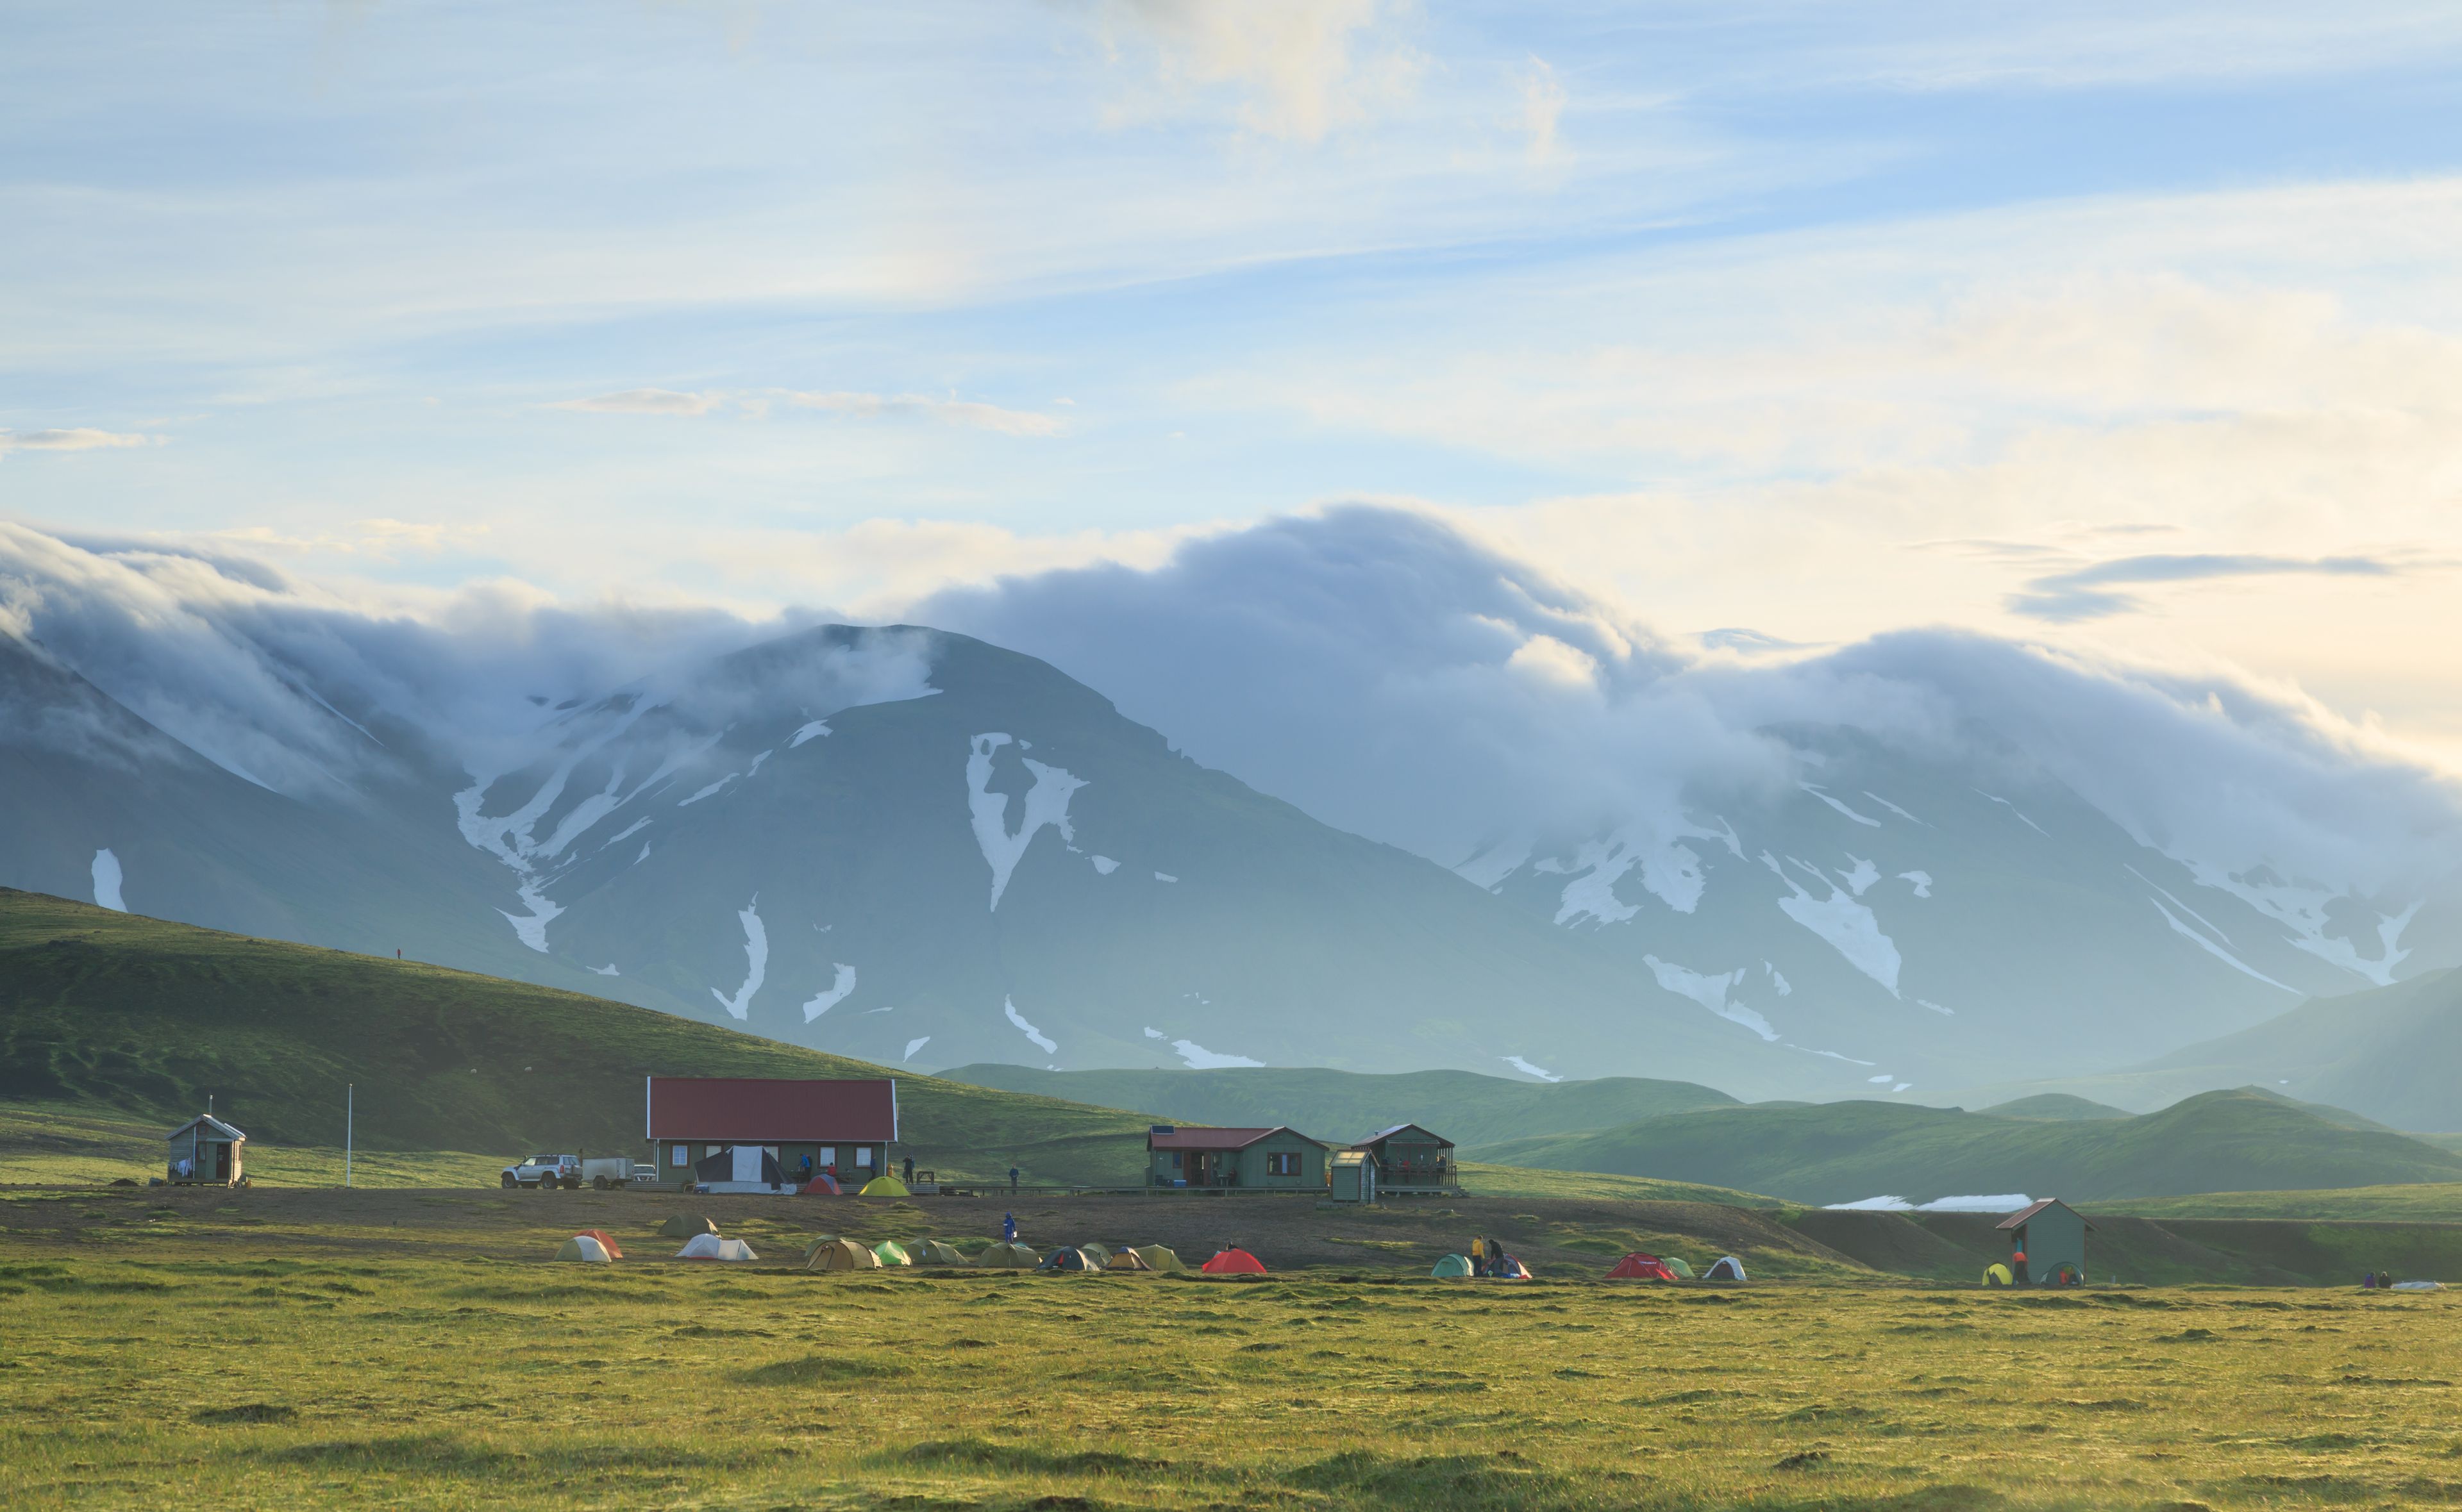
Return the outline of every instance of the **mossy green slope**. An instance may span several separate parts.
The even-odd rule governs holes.
[[[1329,1143],[1347,1144],[1401,1122],[1415,1122],[1465,1147],[1533,1136],[1610,1128],[1658,1114],[1737,1105],[1737,1098],[1690,1082],[1621,1077],[1550,1084],[1524,1082],[1454,1069],[1376,1075],[1313,1068],[1249,1068],[1212,1069],[1108,1069],[1058,1071],[1003,1064],[976,1064],[942,1073],[953,1080],[1114,1108],[1141,1110],[1161,1118],[1221,1126],[1288,1126]]]
[[[819,1077],[896,1074],[875,1066],[569,992],[438,967],[225,934],[0,888],[0,1100],[19,1104],[97,1107],[177,1121],[206,1105],[269,1143],[339,1145],[345,1086],[355,1086],[356,1141],[373,1149],[643,1151],[643,1078],[651,1074]],[[1092,1182],[1135,1180],[1145,1121],[1133,1115],[920,1076],[899,1075],[901,1131],[919,1164],[986,1177],[1017,1164],[1035,1179]]]
[[[2206,1092],[2158,1112],[2129,1118],[2049,1121],[1874,1102],[1718,1109],[1667,1115],[1599,1133],[1516,1141],[1469,1153],[1494,1163],[1640,1175],[1766,1192],[1803,1202],[1833,1203],[1890,1194],[1920,1201],[1953,1195],[2023,1193],[2079,1200],[2277,1188],[2309,1189],[2462,1179],[2462,1156],[2390,1133],[2345,1127],[2314,1110],[2258,1091]]]

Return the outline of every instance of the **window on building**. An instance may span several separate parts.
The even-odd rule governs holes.
[[[820,1166],[824,1168],[833,1166],[837,1160],[837,1152],[836,1147],[824,1146],[819,1149],[817,1159]]]
[[[679,1142],[670,1147],[670,1162],[672,1166],[680,1168],[690,1165],[689,1147]]]
[[[1296,1152],[1268,1153],[1266,1156],[1266,1175],[1280,1177],[1295,1177],[1300,1175],[1300,1155]]]
[[[862,1169],[871,1169],[874,1164],[874,1150],[870,1147],[860,1147],[856,1153],[856,1165]]]

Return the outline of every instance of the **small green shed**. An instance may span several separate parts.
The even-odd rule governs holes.
[[[2082,1282],[2085,1276],[2085,1236],[2093,1226],[2058,1199],[2044,1199],[2002,1220],[1996,1227],[2010,1236],[2012,1274],[2020,1285],[2052,1285],[2061,1279],[2062,1266],[2069,1266],[2071,1281]]]
[[[1342,1203],[1374,1204],[1377,1197],[1377,1167],[1367,1152],[1357,1149],[1334,1153],[1330,1164],[1330,1199]]]

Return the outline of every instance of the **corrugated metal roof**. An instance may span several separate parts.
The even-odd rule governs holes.
[[[1402,1123],[1381,1130],[1357,1142],[1352,1148],[1362,1148],[1381,1142],[1406,1131],[1415,1130],[1435,1143],[1450,1146],[1453,1142],[1415,1123]]]
[[[1323,1148],[1322,1142],[1299,1134],[1285,1125],[1267,1128],[1179,1128],[1169,1134],[1154,1133],[1149,1135],[1150,1150],[1181,1151],[1222,1151],[1242,1149],[1270,1135],[1284,1133]]]
[[[165,1137],[166,1141],[185,1136],[202,1126],[207,1133],[216,1134],[230,1140],[245,1141],[248,1136],[234,1127],[211,1115],[201,1115],[172,1131]]]
[[[2094,1226],[2056,1199],[2045,1199],[2034,1202],[2024,1209],[2002,1220],[1995,1228],[2001,1230],[2014,1229],[2049,1207],[2059,1205],[2071,1212],[2087,1229],[2092,1230]]]
[[[647,1125],[650,1138],[749,1142],[809,1141],[839,1143],[895,1142],[897,1137],[895,1083],[891,1078],[827,1080],[653,1077],[647,1083]]]

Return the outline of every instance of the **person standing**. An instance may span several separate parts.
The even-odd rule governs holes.
[[[1018,1168],[1012,1166],[1007,1173],[1009,1188],[1013,1195],[1019,1190],[1020,1173]]]
[[[1017,1241],[1018,1231],[1012,1211],[1004,1215],[1003,1237],[1004,1242],[1012,1243]]]
[[[903,1159],[903,1181],[911,1187],[915,1178],[915,1163],[911,1155]]]

